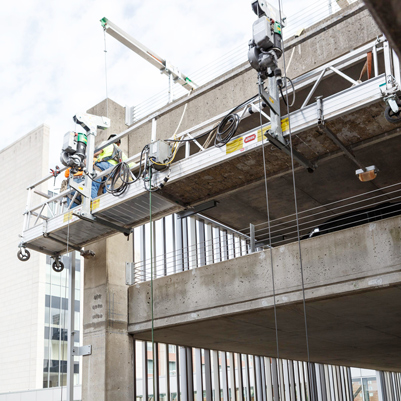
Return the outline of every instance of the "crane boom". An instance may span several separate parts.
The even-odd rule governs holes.
[[[182,85],[185,89],[190,90],[196,89],[198,86],[190,79],[175,67],[134,38],[104,16],[100,21],[105,31],[121,43],[153,65],[157,68],[164,74],[172,77],[173,81]]]

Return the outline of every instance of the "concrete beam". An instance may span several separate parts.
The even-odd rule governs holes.
[[[305,285],[306,309],[309,332],[310,358],[315,362],[401,371],[401,363],[398,356],[401,351],[401,245],[401,216],[306,240],[301,243]],[[306,344],[298,243],[291,243],[274,249],[271,256],[269,250],[161,278],[154,280],[154,313],[155,341],[214,349],[270,356],[276,356],[276,347],[271,257],[273,262],[278,323],[280,357],[306,361]],[[139,339],[151,339],[150,282],[129,287],[129,332]]]

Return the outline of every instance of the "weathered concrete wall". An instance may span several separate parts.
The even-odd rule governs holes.
[[[292,38],[286,41],[287,50],[285,55],[289,77],[294,78],[350,51],[376,38],[381,32],[362,3],[359,2],[307,29],[299,38]],[[245,63],[198,89],[191,95],[186,112],[179,130],[182,132],[236,106],[257,93],[257,73],[249,67],[249,63]],[[181,98],[152,114],[157,116],[157,139],[168,139],[174,132],[181,117],[186,100],[186,96]],[[138,153],[151,140],[151,122],[149,121],[130,134],[130,155]],[[246,47],[243,52],[248,52]]]
[[[85,261],[84,285],[83,344],[92,344],[92,355],[83,358],[83,379],[82,392],[84,401],[129,400],[133,398],[133,343],[132,338],[127,332],[127,321],[128,317],[127,302],[127,289],[125,283],[125,261],[132,260],[132,242],[122,235],[118,235],[90,246],[96,253],[95,258]]]
[[[287,71],[289,77],[294,78],[330,61],[357,48],[381,35],[381,31],[376,24],[370,14],[365,8],[361,1],[350,6],[343,11],[333,15],[307,29],[300,37],[289,40],[286,44],[287,51],[285,55]]]
[[[118,134],[122,132],[128,128],[125,124],[125,108],[121,106],[117,103],[110,99],[106,99],[89,109],[87,113],[110,118],[110,128],[106,130],[97,130],[96,145],[100,145],[100,143],[108,139],[110,134]],[[129,138],[127,137],[122,139],[121,147],[123,151],[127,153],[129,146],[128,147]]]
[[[311,339],[311,359],[320,362],[349,365],[354,362],[361,366],[401,369],[401,362],[391,357],[401,350],[399,339],[401,332],[401,298],[394,299],[391,308],[384,308],[382,304],[401,290],[401,216],[389,219],[302,241],[302,255],[306,302],[307,300]],[[154,314],[155,340],[208,348],[269,355],[275,355],[272,278],[270,251],[265,251],[154,280]],[[302,293],[298,244],[292,243],[272,250],[276,303],[279,308],[280,323],[279,330],[283,356],[292,359],[305,359],[305,339],[303,322]],[[129,287],[129,331],[139,338],[148,339],[151,325],[150,295],[150,282]],[[367,293],[378,288],[384,289],[380,293],[367,311]],[[322,308],[329,308],[331,313],[319,312]],[[372,341],[375,345],[374,353],[371,348]],[[349,299],[348,304],[341,299]]]

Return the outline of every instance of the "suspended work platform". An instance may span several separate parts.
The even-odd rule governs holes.
[[[379,143],[399,135],[399,129],[384,118],[383,88],[400,85],[400,69],[398,59],[384,38],[379,39],[293,80],[297,96],[296,109],[282,120],[283,133],[286,138],[291,131],[294,150],[301,154],[316,167],[314,173],[304,175],[325,180],[330,174],[325,166],[332,165],[335,158],[340,155],[353,165],[343,177],[344,188],[351,188],[351,182],[358,181],[354,170],[359,167],[369,167],[358,159],[359,148],[363,154],[369,144]],[[263,126],[259,126],[259,98],[251,104],[245,106],[241,123],[235,137],[223,147],[203,148],[201,140],[193,142],[197,147],[197,153],[191,154],[188,141],[185,153],[181,152],[181,159],[172,164],[168,183],[162,190],[152,193],[151,209],[153,219],[185,210],[196,212],[209,208],[211,200],[220,206],[210,209],[209,216],[237,229],[249,224],[249,219],[256,214],[248,188],[264,178],[263,151],[266,162],[267,178],[282,175],[289,171],[290,159],[288,155],[269,144],[263,134],[269,127],[268,117],[262,110]],[[92,200],[92,216],[79,216],[81,206],[66,211],[65,197],[68,191],[47,199],[39,205],[32,206],[29,200],[38,187],[53,176],[49,176],[30,186],[21,243],[23,247],[54,256],[62,254],[72,249],[79,250],[100,239],[122,232],[128,235],[133,228],[149,221],[149,193],[140,180],[132,184],[124,195],[116,197],[108,193]],[[224,113],[178,135],[180,139],[198,139],[228,113]],[[373,78],[361,82],[353,78],[365,61],[367,52],[373,52]],[[228,198],[228,194],[250,198],[249,204],[236,204],[237,216],[230,215],[230,207],[237,201]],[[155,172],[155,183],[160,182],[166,177],[167,172]],[[117,137],[122,137],[135,132],[141,121]],[[339,173],[345,164],[342,159],[336,161]],[[309,104],[314,95],[322,93],[323,97]],[[285,202],[281,202],[281,213],[286,214]],[[322,127],[328,127],[331,134],[322,132]],[[138,160],[140,155],[135,155],[127,160]],[[361,192],[359,185],[372,185],[358,183],[355,190]],[[306,171],[302,166],[297,166],[298,171]],[[245,109],[250,107],[253,112],[248,114]],[[318,91],[323,84],[324,90]]]

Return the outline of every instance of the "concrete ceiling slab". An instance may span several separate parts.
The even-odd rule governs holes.
[[[307,302],[306,307],[310,356],[311,361],[330,364],[396,371],[401,372],[401,363],[399,359],[401,352],[401,286],[354,294],[343,297]],[[274,310],[270,309],[181,325],[154,331],[155,341],[227,351],[270,356],[277,356],[277,351],[274,318]],[[297,360],[307,360],[304,314],[302,303],[295,305],[277,307],[278,348],[281,357]],[[135,338],[149,341],[151,337],[150,332],[135,334]]]

